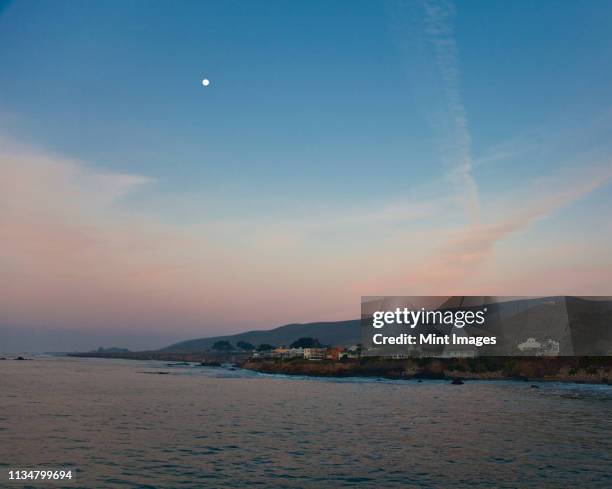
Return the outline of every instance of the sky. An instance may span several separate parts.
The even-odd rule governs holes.
[[[0,351],[66,351],[113,346],[156,348],[178,340],[273,327],[287,323],[358,318],[361,295],[612,295],[612,55],[612,3],[605,1],[380,1],[198,1],[0,1]]]

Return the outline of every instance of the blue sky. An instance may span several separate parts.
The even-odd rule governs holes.
[[[24,153],[77,162],[78,172],[111,175],[115,186],[110,190],[95,183],[93,190],[121,194],[111,204],[83,197],[82,180],[93,181],[88,175],[58,186],[78,187],[78,206],[91,210],[81,219],[95,227],[131,220],[172,227],[171,231],[223,250],[237,264],[246,256],[252,274],[281,256],[280,264],[316,262],[311,277],[300,267],[274,277],[316,304],[320,297],[315,273],[349,256],[329,288],[344,288],[336,303],[267,315],[261,323],[349,316],[360,295],[380,295],[379,284],[396,284],[383,292],[403,293],[416,287],[398,280],[392,264],[378,265],[380,256],[392,254],[409,277],[414,269],[401,255],[425,256],[413,237],[423,233],[441,249],[455,242],[458,230],[478,225],[477,236],[495,236],[485,251],[504,250],[480,262],[488,278],[469,287],[502,287],[502,274],[509,263],[541,263],[541,255],[519,260],[525,249],[544,250],[547,238],[573,246],[568,252],[574,259],[580,246],[600,259],[602,243],[609,243],[610,227],[599,225],[612,201],[607,183],[611,155],[612,103],[612,3],[499,1],[432,2],[312,1],[102,2],[26,1],[2,3],[0,11],[0,134],[8,146],[18,145]],[[184,320],[173,335],[192,334],[203,323],[212,332],[249,327],[244,315],[203,310]],[[223,295],[250,293],[251,287],[231,277],[223,277]],[[171,255],[202,266],[201,257],[177,245]],[[474,274],[464,271],[444,279],[459,287]],[[36,324],[38,319],[14,313],[14,324]],[[585,281],[583,294],[606,288],[599,280],[596,286]],[[73,322],[58,314],[54,327]],[[440,282],[434,280],[426,290],[431,293]],[[204,76],[212,81],[208,88],[200,84]],[[134,327],[143,323],[130,313]]]
[[[373,177],[390,192],[400,193],[415,184],[430,180],[440,171],[436,143],[440,136],[432,126],[430,113],[440,95],[430,49],[422,37],[419,5],[390,2],[157,2],[28,2],[9,3],[0,21],[1,51],[0,100],[5,122],[14,135],[51,150],[117,170],[146,174],[159,180],[158,191],[211,191],[226,185],[240,189],[236,207],[262,197],[260,189],[284,198],[312,196],[327,201],[351,201],[355,192],[367,194]],[[459,2],[454,27],[460,52],[461,94],[468,114],[475,158],[495,144],[557,120],[600,112],[609,102],[612,6],[607,1],[581,5],[577,2],[477,2]],[[199,83],[205,75],[213,81],[206,91]]]

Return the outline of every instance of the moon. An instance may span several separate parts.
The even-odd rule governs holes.
[[[209,79],[205,78],[202,81],[202,85],[205,87],[209,86],[210,82]]]

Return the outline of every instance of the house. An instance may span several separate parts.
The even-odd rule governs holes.
[[[326,348],[304,348],[304,359],[315,361],[323,360],[326,358],[327,350]]]
[[[272,357],[275,358],[285,358],[289,357],[290,349],[283,346],[281,347],[275,348],[272,352]]]
[[[541,342],[532,337],[530,337],[524,342],[517,345],[518,349],[531,355],[538,356],[558,356],[560,351],[560,343],[552,339],[546,339]]]
[[[302,348],[291,348],[289,352],[289,358],[304,358],[304,349]]]
[[[336,361],[340,359],[343,352],[343,349],[339,347],[332,347],[334,348],[329,348],[326,353],[326,359]]]
[[[282,347],[275,348],[271,353],[272,358],[288,359],[291,358],[304,358],[304,348],[288,348],[284,346],[280,346]]]
[[[517,345],[519,349],[520,350],[524,352],[525,351],[531,351],[540,349],[542,346],[542,344],[532,337],[530,337],[524,342]]]

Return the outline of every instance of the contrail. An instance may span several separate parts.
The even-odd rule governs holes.
[[[473,164],[471,153],[471,139],[466,111],[460,93],[460,74],[458,64],[458,48],[454,35],[453,20],[455,9],[453,4],[444,0],[439,1],[423,0],[422,4],[425,12],[425,31],[429,40],[434,47],[435,59],[443,81],[443,87],[450,118],[451,132],[450,140],[445,149],[443,157],[452,169],[451,177],[458,177],[465,191],[465,204],[466,211],[472,224],[480,224],[480,201],[478,187],[472,174]]]

